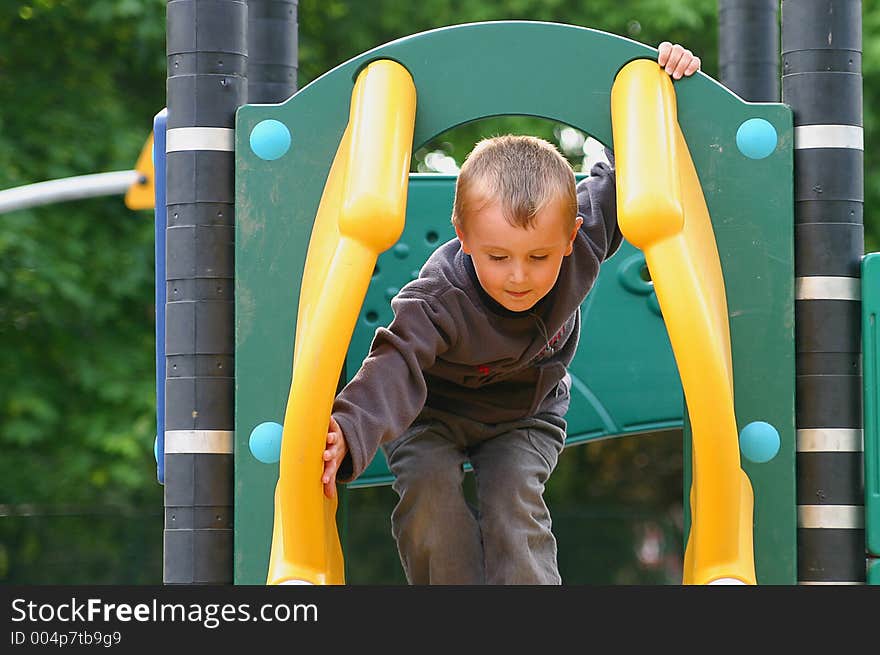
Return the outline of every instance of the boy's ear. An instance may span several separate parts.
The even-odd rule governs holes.
[[[575,224],[573,229],[570,235],[568,245],[564,254],[565,257],[571,254],[573,250],[573,242],[577,235],[578,231],[582,225],[583,221],[582,217],[577,216],[575,220]]]
[[[470,248],[467,244],[466,240],[463,234],[463,232],[458,224],[454,224],[455,233],[460,242],[461,242],[462,250],[465,254],[471,254]]]

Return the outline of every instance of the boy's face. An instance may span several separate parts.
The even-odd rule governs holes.
[[[464,228],[456,227],[456,234],[461,242],[463,251],[471,256],[481,286],[493,299],[508,310],[520,312],[530,309],[552,289],[558,277],[563,258],[571,253],[573,241],[582,222],[580,217],[576,218],[574,228],[570,230],[571,218],[560,210],[561,203],[552,203],[536,215],[534,229],[512,226],[504,217],[499,203],[490,203],[469,217]]]

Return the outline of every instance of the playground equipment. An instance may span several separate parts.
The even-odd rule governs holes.
[[[145,143],[139,156],[134,170],[89,174],[35,183],[0,191],[0,214],[11,211],[49,204],[87,198],[123,194],[126,206],[133,210],[153,207],[155,202],[154,177],[154,169],[152,157],[153,141],[152,133]]]
[[[712,226],[700,184],[687,145],[676,120],[675,98],[670,79],[653,61],[641,60],[628,63],[618,75],[612,90],[612,120],[617,159],[618,216],[622,233],[632,244],[644,251],[674,350],[693,431],[694,472],[691,493],[692,524],[685,552],[684,583],[738,582],[755,584],[752,529],[753,492],[747,475],[740,469],[726,293]]]
[[[236,506],[249,510],[236,512],[236,582],[335,581],[335,525],[321,495],[319,466],[331,397],[308,407],[318,417],[293,416],[278,389],[292,389],[288,353],[294,353],[294,385],[300,360],[326,366],[334,382],[340,370],[326,357],[328,345],[297,341],[314,330],[303,301],[333,294],[337,304],[361,308],[350,342],[363,343],[387,314],[388,293],[404,284],[422,263],[421,252],[442,242],[448,226],[408,215],[400,241],[378,259],[378,271],[364,292],[364,283],[312,288],[313,246],[321,241],[316,219],[339,183],[332,153],[361,146],[347,129],[353,80],[374,61],[397,61],[412,77],[418,96],[412,147],[458,124],[501,113],[540,116],[580,128],[617,150],[620,199],[631,195],[636,211],[646,196],[670,209],[662,234],[638,227],[638,211],[631,215],[632,244],[644,247],[656,286],[633,282],[645,259],[630,246],[609,261],[584,306],[584,331],[636,299],[646,339],[655,342],[659,308],[665,317],[688,404],[688,414],[676,416],[693,442],[694,478],[686,582],[793,583],[795,575],[792,188],[791,110],[780,104],[749,105],[703,74],[676,84],[677,116],[670,90],[637,74],[613,110],[612,88],[628,61],[657,58],[655,50],[610,34],[572,26],[514,21],[456,26],[407,37],[361,55],[326,74],[281,105],[248,105],[238,111],[236,131]],[[613,416],[608,408],[619,407],[617,395],[650,397],[650,390],[628,389],[623,381],[594,378],[603,365],[601,356],[589,364],[575,360],[569,444],[676,424],[665,412],[631,421],[639,413],[638,400]],[[252,428],[285,415],[279,490],[307,451],[291,452],[290,443],[309,444],[314,453],[312,490],[296,498],[297,516],[312,517],[306,524],[276,509],[274,534],[310,543],[308,559],[278,567],[279,543],[274,541],[267,575],[274,479],[250,454],[247,443]],[[777,455],[765,463],[739,462],[737,427],[757,422],[769,423],[781,439]],[[689,306],[676,306],[679,295],[664,290],[664,276],[675,289],[699,288]],[[356,164],[369,169],[390,162],[376,146]],[[553,80],[579,80],[583,60],[594,62],[587,81],[559,89]],[[769,151],[745,124],[751,120],[775,137]],[[650,170],[655,187],[642,186],[646,176],[637,161],[658,162],[669,163]],[[360,483],[383,482],[384,466],[378,460]],[[638,329],[632,341],[610,347],[640,354]],[[344,328],[335,334],[337,351],[346,352],[349,338]],[[713,232],[724,280],[710,254]],[[626,108],[640,104],[652,110],[629,116]],[[517,52],[510,43],[532,43],[529,52]],[[623,359],[618,370],[638,368],[637,361]],[[627,237],[627,211],[622,204],[621,223]],[[404,270],[397,273],[385,262],[396,259]],[[593,332],[582,346],[584,354],[597,337]],[[691,218],[712,216],[696,229]],[[357,116],[358,90],[350,114]],[[411,202],[421,181],[413,180]],[[682,237],[670,238],[686,223]]]
[[[344,581],[341,547],[336,529],[336,498],[313,497],[314,480],[321,477],[324,440],[313,438],[327,431],[331,408],[346,350],[339,345],[349,342],[360,312],[359,304],[337,297],[332,290],[342,289],[353,298],[363,298],[379,254],[394,245],[403,230],[416,99],[412,79],[403,67],[389,60],[373,62],[358,77],[352,98],[350,122],[341,140],[317,215],[305,266],[297,320],[297,336],[294,344],[293,377],[285,415],[281,459],[288,464],[282,468],[275,496],[275,526],[269,575],[271,584],[292,581],[340,583]],[[304,539],[304,528],[309,532],[317,528],[319,534]],[[382,166],[363,165],[377,160]]]

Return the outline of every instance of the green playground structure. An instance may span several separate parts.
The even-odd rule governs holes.
[[[456,26],[414,35],[371,50],[329,72],[279,105],[247,105],[238,110],[236,130],[236,230],[235,583],[265,583],[272,531],[273,494],[278,471],[253,457],[248,444],[250,432],[261,423],[282,420],[290,379],[299,286],[313,222],[329,168],[347,122],[354,77],[370,61],[391,58],[411,73],[418,93],[414,148],[452,127],[482,118],[508,114],[542,117],[581,129],[613,148],[609,96],[617,72],[630,60],[656,57],[654,49],[608,33],[565,25],[514,21]],[[742,461],[754,490],[754,545],[757,576],[760,584],[795,583],[796,541],[794,382],[793,131],[791,110],[782,104],[748,104],[703,73],[676,83],[678,118],[700,177],[716,237],[727,289],[738,427],[760,421],[775,427],[781,444],[775,456],[765,463]],[[571,368],[574,395],[569,413],[569,446],[594,440],[683,427],[689,433],[676,366],[642,253],[627,243],[603,268],[598,283],[583,305],[582,342]],[[361,365],[376,327],[391,320],[389,301],[400,287],[415,276],[431,250],[453,235],[449,219],[455,178],[448,176],[413,175],[410,180],[406,226],[398,243],[380,256],[345,360],[349,376]],[[747,157],[737,144],[737,133],[756,123],[775,132],[775,147],[763,158]],[[253,132],[268,125],[275,120],[289,133],[289,145],[279,157],[253,147]],[[390,477],[381,454],[351,487],[389,483]],[[582,75],[582,61],[593,61],[589,76]],[[529,42],[528,50],[511,46]],[[559,86],[558,80],[580,81]]]

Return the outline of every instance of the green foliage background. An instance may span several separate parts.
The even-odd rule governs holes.
[[[26,209],[0,215],[0,576],[0,582],[145,583],[161,582],[162,488],[155,479],[154,247],[152,211],[129,212],[119,196]],[[165,106],[165,0],[6,0],[0,8],[0,189],[75,175],[132,169],[157,112]],[[717,0],[591,0],[423,0],[411,4],[390,0],[300,0],[299,7],[300,87],[356,54],[393,39],[427,29],[471,21],[521,19],[569,23],[609,31],[655,46],[664,39],[685,44],[702,58],[704,72],[717,78]],[[681,459],[679,434],[592,444],[566,453],[547,493],[555,516],[597,514],[656,516],[670,552],[680,551]],[[527,118],[501,118],[460,127],[419,151],[416,167],[430,150],[442,150],[459,163],[479,136],[501,132],[527,132],[557,140],[560,126]],[[880,70],[880,8],[874,0],[864,1],[864,123],[868,145],[876,129]],[[349,493],[347,512],[352,519],[351,539],[358,542],[357,517],[386,516],[390,508],[387,488]],[[600,557],[587,579],[599,582],[635,582],[627,562],[610,563]],[[569,533],[566,523],[557,523],[563,570],[571,556],[588,557],[579,547],[597,534]],[[880,193],[876,151],[865,149],[866,206],[873,207]],[[640,519],[617,531],[605,541],[608,549],[623,548],[653,524]],[[395,561],[375,573],[365,561],[361,580],[400,576]],[[879,228],[866,211],[866,250],[876,249]],[[560,87],[580,82],[559,79]],[[586,57],[582,75],[591,74]]]

